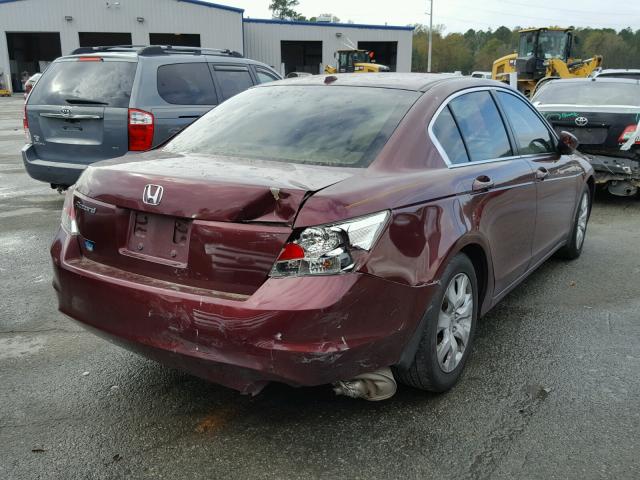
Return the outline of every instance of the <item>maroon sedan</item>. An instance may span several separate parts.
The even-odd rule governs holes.
[[[582,251],[594,185],[592,167],[575,150],[577,143],[571,134],[557,134],[522,95],[496,82],[451,76],[414,74],[348,75],[316,76],[271,83],[248,90],[217,107],[163,147],[138,156],[99,163],[89,167],[66,197],[61,227],[51,247],[60,310],[98,334],[137,352],[242,392],[256,394],[271,380],[297,386],[334,383],[338,392],[373,399],[386,398],[395,392],[395,379],[424,390],[446,391],[456,383],[470,353],[477,320],[556,251],[572,260]]]

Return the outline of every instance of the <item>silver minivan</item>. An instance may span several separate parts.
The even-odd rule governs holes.
[[[27,143],[22,150],[25,169],[32,178],[51,184],[52,188],[64,189],[75,183],[86,166],[97,161],[119,157],[128,153],[146,151],[163,143],[221,102],[254,85],[281,79],[280,75],[269,66],[243,57],[236,52],[203,48],[160,46],[117,46],[113,47],[84,47],[54,61],[43,74],[26,100],[23,119]]]

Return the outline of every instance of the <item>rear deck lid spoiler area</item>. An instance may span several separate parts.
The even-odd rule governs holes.
[[[191,219],[234,222],[262,222],[292,225],[301,206],[311,194],[355,175],[354,169],[301,165],[274,161],[205,156],[182,156],[154,151],[144,155],[126,156],[121,159],[97,163],[88,168],[77,183],[77,191],[93,199],[122,208]],[[147,185],[162,186],[162,198],[154,205],[145,202],[143,198]]]

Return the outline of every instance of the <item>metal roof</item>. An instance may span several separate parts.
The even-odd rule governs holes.
[[[244,9],[229,6],[210,2],[202,0],[175,0],[178,2],[182,2],[187,3],[213,8],[230,11],[243,14],[244,13]],[[21,1],[23,0],[0,0],[0,4]]]
[[[412,26],[397,26],[383,25],[361,24],[342,23],[320,22],[296,21],[273,19],[267,19],[245,18],[243,22],[248,23],[277,24],[319,27],[357,28],[364,29],[391,30],[399,30],[412,31],[416,28]]]
[[[176,0],[179,2],[189,3],[202,6],[214,8],[231,11],[239,13],[243,13],[244,9],[219,4],[201,0]]]

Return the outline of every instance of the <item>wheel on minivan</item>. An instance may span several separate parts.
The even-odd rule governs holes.
[[[575,216],[573,228],[569,239],[566,244],[558,251],[558,255],[562,258],[570,260],[576,259],[581,255],[585,239],[588,221],[591,209],[591,196],[589,186],[585,186],[582,193]]]
[[[466,255],[459,253],[448,264],[441,279],[440,287],[432,300],[432,304],[428,311],[427,321],[413,362],[406,371],[396,368],[395,372],[398,380],[407,385],[428,391],[443,392],[452,388],[458,381],[471,350],[479,309],[477,280],[474,266]]]

